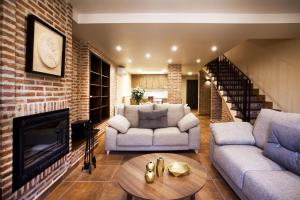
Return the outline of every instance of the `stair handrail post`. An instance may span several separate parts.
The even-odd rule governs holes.
[[[250,108],[251,104],[251,81],[248,79],[247,78],[248,84],[248,88],[247,86],[248,92],[248,103],[247,101],[248,105],[248,110],[247,108],[248,112],[248,120],[250,123],[251,119],[251,109],[250,111],[251,107]]]
[[[248,114],[246,110],[247,110],[247,98],[248,88],[247,90],[248,86],[247,87],[248,80],[246,79],[244,79],[243,82],[243,106],[242,112],[243,116],[243,121],[247,121],[248,119],[247,113]]]
[[[217,89],[219,89],[219,80],[220,66],[220,61],[218,57],[217,62],[218,60],[217,67]]]

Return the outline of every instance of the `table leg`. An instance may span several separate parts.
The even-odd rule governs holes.
[[[133,196],[131,194],[127,193],[127,200],[133,200]]]
[[[196,200],[195,195],[194,193],[192,196],[191,194],[191,200]]]

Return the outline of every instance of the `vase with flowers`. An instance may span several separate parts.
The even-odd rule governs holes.
[[[132,100],[138,105],[142,102],[145,91],[144,89],[138,87],[133,89],[132,88],[131,96]]]

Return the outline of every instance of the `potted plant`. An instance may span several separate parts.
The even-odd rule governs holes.
[[[139,105],[143,99],[143,98],[145,91],[144,89],[138,87],[133,89],[132,89],[131,93],[131,97],[135,102],[138,106]]]

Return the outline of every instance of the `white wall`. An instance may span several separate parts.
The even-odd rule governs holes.
[[[119,104],[123,103],[122,102],[122,97],[124,96],[127,98],[125,98],[127,102],[125,103],[129,103],[129,101],[131,94],[131,75],[132,74],[128,73],[124,75],[117,74],[117,99],[116,103]]]
[[[300,39],[280,40],[249,40],[244,42],[224,54],[243,71],[254,83],[272,102],[276,104],[276,108],[289,112],[295,112],[300,113]]]

